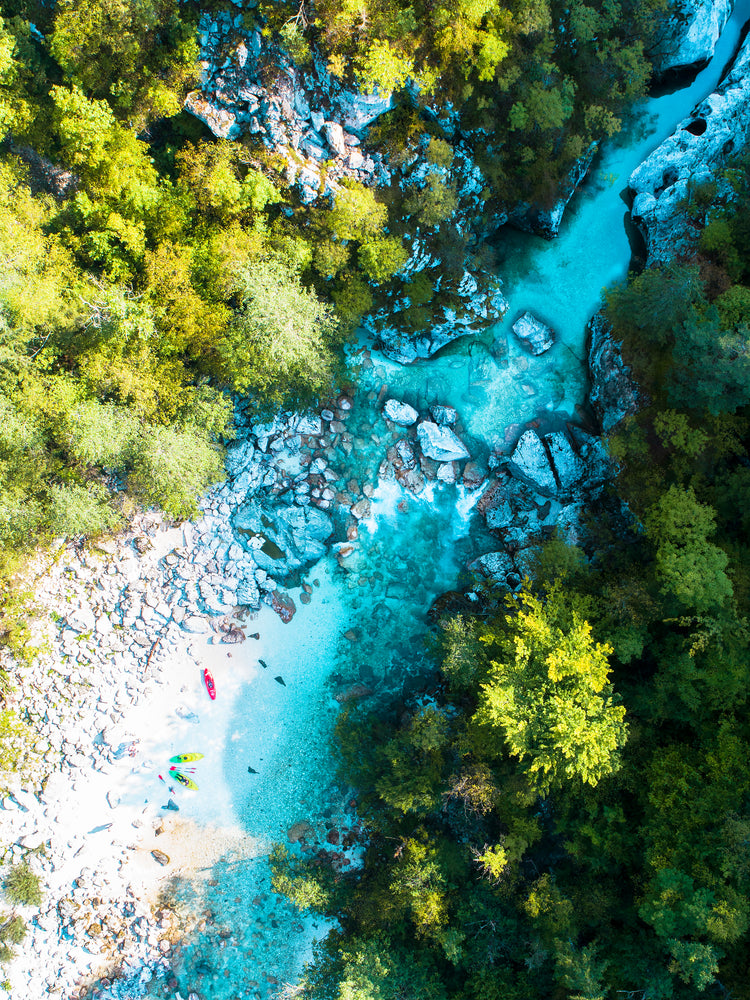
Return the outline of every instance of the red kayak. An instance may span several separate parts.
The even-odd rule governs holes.
[[[204,676],[205,684],[211,700],[215,700],[216,696],[216,691],[213,676],[209,669],[205,667],[204,672]]]

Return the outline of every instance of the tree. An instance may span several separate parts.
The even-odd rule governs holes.
[[[54,30],[50,42],[51,50],[69,80],[93,97],[106,98],[119,115],[139,129],[154,118],[174,116],[180,112],[185,94],[197,82],[199,50],[192,23],[182,19],[178,0],[60,0],[55,6]]]
[[[219,375],[236,391],[250,393],[257,408],[268,409],[291,402],[300,403],[316,398],[331,390],[334,377],[333,349],[338,341],[338,328],[332,312],[301,284],[296,274],[279,262],[269,258],[254,263],[238,275],[236,287],[240,304],[233,321],[216,345],[219,361]]]
[[[717,608],[732,596],[732,585],[725,572],[729,558],[722,549],[706,540],[715,530],[715,511],[698,501],[692,488],[686,489],[674,485],[648,509],[645,519],[646,533],[655,548],[655,571],[662,593],[674,596],[680,605],[701,612]]]
[[[479,709],[473,720],[479,738],[517,758],[530,783],[542,793],[569,783],[594,785],[619,766],[619,751],[626,741],[625,709],[618,704],[608,680],[610,670],[607,658],[612,648],[593,641],[589,624],[567,605],[559,587],[552,586],[544,602],[526,590],[509,601],[512,612],[480,638],[489,646],[492,663],[487,682],[482,685]]]
[[[750,328],[746,323],[736,329],[723,328],[718,309],[711,307],[704,314],[693,308],[684,322],[676,328],[674,347],[672,351],[673,366],[668,376],[667,389],[670,401],[677,406],[690,409],[708,409],[712,414],[731,413],[750,402]]]
[[[27,863],[23,862],[13,865],[5,877],[4,884],[6,896],[11,903],[26,906],[40,906],[42,899],[42,895],[39,877],[33,873]]]

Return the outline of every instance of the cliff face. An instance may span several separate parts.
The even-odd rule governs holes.
[[[649,264],[665,262],[689,252],[697,238],[698,228],[685,210],[691,195],[703,184],[713,182],[721,186],[720,170],[748,143],[750,132],[750,36],[742,46],[729,73],[725,76],[717,90],[697,106],[690,117],[683,120],[672,135],[661,144],[630,176],[629,185],[634,197],[631,215],[646,239]]]
[[[651,54],[655,75],[660,76],[680,72],[706,64],[712,56],[720,35],[732,11],[734,4],[733,0],[678,0],[670,17],[666,20],[663,32],[655,49]]]

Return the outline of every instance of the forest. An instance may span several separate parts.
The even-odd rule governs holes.
[[[643,392],[643,408],[612,431],[608,446],[620,469],[575,548],[555,538],[542,548],[520,593],[483,592],[476,613],[444,617],[430,636],[436,668],[417,697],[345,710],[336,732],[341,780],[353,786],[368,836],[362,869],[350,876],[279,851],[276,884],[299,905],[337,918],[338,924],[305,972],[299,994],[310,1000],[614,1000],[750,999],[750,719],[748,712],[750,281],[750,166],[740,158],[728,173],[731,198],[704,184],[686,206],[700,234],[693,254],[668,267],[647,269],[608,292],[605,313]],[[341,376],[343,347],[365,313],[388,295],[406,259],[408,238],[421,226],[444,239],[454,192],[436,182],[427,204],[351,184],[334,200],[302,205],[256,138],[217,142],[181,105],[200,77],[196,25],[201,12],[232,4],[170,0],[4,0],[0,5],[0,242],[4,264],[0,285],[0,634],[8,642],[24,624],[9,583],[27,552],[57,536],[85,537],[116,529],[137,505],[157,505],[175,519],[192,515],[201,490],[220,478],[236,400],[260,414],[325,398]],[[244,14],[303,64],[316,46],[340,79],[398,93],[397,107],[372,130],[372,145],[402,157],[428,137],[435,158],[450,161],[452,134],[441,122],[456,114],[487,180],[486,208],[553,203],[571,168],[596,141],[615,135],[650,82],[650,55],[667,0],[383,2],[324,0],[315,8],[263,0]]]

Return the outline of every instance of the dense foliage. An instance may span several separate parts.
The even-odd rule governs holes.
[[[304,977],[300,994],[313,1000],[439,998],[586,1000],[690,1000],[695,997],[750,997],[750,634],[748,405],[750,401],[750,241],[747,228],[750,168],[740,163],[718,187],[699,192],[689,207],[700,235],[693,255],[671,267],[647,269],[610,293],[606,313],[645,392],[642,410],[615,428],[609,443],[621,466],[616,484],[596,510],[581,549],[553,540],[538,552],[532,581],[516,595],[486,594],[477,616],[446,618],[439,632],[439,672],[418,697],[371,712],[352,709],[340,721],[337,740],[342,776],[354,785],[369,835],[363,868],[355,876],[337,875],[308,861],[277,856],[278,885],[299,903],[340,917],[341,929],[330,935]]]
[[[549,203],[555,200],[562,179],[593,142],[616,133],[631,102],[644,94],[651,70],[648,54],[658,38],[660,22],[669,0],[614,0],[604,3],[563,2],[543,0],[423,2],[419,0],[323,0],[311,11],[305,3],[278,6],[273,0],[262,0],[261,7],[270,23],[292,25],[301,40],[308,38],[320,45],[328,57],[331,72],[370,91],[407,91],[416,102],[460,113],[460,134],[472,143],[474,154],[492,184],[492,194],[510,206],[520,199]]]

